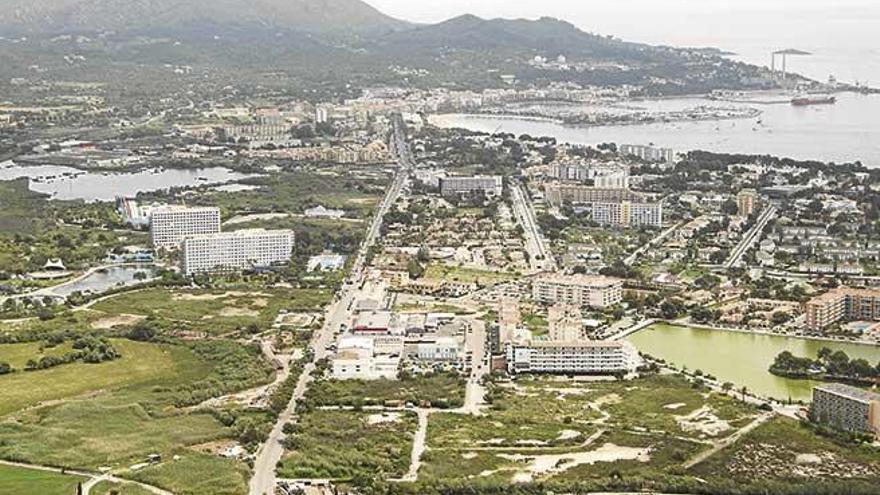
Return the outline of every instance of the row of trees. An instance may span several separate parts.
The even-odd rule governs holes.
[[[57,366],[77,362],[81,362],[93,364],[114,360],[120,358],[121,354],[117,351],[107,339],[90,336],[76,337],[73,343],[73,351],[60,355],[47,355],[43,356],[38,359],[30,359],[26,364],[24,371],[32,371],[48,369]]]

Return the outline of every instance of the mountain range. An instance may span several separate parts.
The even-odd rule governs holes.
[[[638,85],[663,94],[743,87],[743,81],[761,81],[759,68],[736,63],[708,51],[680,49],[626,42],[610,37],[587,33],[562,20],[547,18],[532,20],[484,19],[467,14],[437,24],[419,25],[392,18],[360,0],[6,0],[0,15],[0,46],[10,50],[0,50],[0,77],[26,68],[63,63],[103,70],[100,66],[157,66],[178,65],[240,71],[280,71],[315,80],[342,78],[351,83],[398,83],[474,87],[500,85],[500,72],[532,83],[559,81],[607,85]],[[577,71],[559,72],[537,69],[529,62],[536,57],[555,59],[560,54],[579,66]]]
[[[6,0],[4,7],[0,12],[0,32],[22,34],[61,34],[65,33],[84,34],[109,31],[125,34],[147,34],[156,33],[186,35],[188,31],[204,26],[235,28],[296,30],[315,33],[342,32],[373,35],[409,27],[408,23],[390,17],[359,0]]]

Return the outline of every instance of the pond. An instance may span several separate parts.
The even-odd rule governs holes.
[[[852,358],[864,358],[875,366],[880,360],[880,347],[853,343],[835,342],[788,337],[685,327],[665,324],[657,324],[629,337],[630,341],[642,352],[658,358],[662,358],[678,367],[685,366],[691,370],[699,369],[714,376],[723,382],[730,381],[739,387],[746,386],[752,392],[782,400],[810,400],[812,388],[818,382],[783,378],[770,374],[768,369],[778,354],[787,349],[796,356],[815,358],[818,350],[824,347],[845,352]]]
[[[252,176],[221,167],[190,169],[169,169],[159,168],[145,169],[132,172],[90,172],[69,167],[49,165],[21,166],[8,161],[0,165],[0,180],[9,180],[24,177],[30,178],[29,188],[34,191],[50,195],[52,199],[65,200],[83,200],[87,202],[112,201],[118,196],[134,197],[140,192],[150,192],[164,190],[174,187],[190,187],[230,183]]]

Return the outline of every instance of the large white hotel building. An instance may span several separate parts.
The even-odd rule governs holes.
[[[187,274],[211,272],[232,271],[257,267],[263,267],[289,262],[294,246],[294,232],[287,230],[271,230],[254,229],[229,232],[189,236],[182,241],[182,269]]]
[[[533,341],[520,344],[511,344],[506,347],[507,368],[510,373],[591,374],[609,374],[633,372],[642,362],[634,345],[624,341]]]
[[[188,236],[218,233],[221,225],[219,208],[212,207],[163,206],[152,210],[150,216],[150,228],[152,244],[156,248],[172,249],[179,247],[181,242]]]
[[[608,277],[594,276],[578,274],[569,276],[557,274],[543,274],[534,279],[532,287],[532,294],[535,301],[544,304],[554,304],[561,303],[570,304],[582,307],[587,306],[597,308],[604,308],[618,304],[622,301],[623,291],[623,280]]]

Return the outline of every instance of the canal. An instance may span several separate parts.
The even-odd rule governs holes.
[[[722,382],[729,381],[738,387],[746,386],[753,393],[782,400],[810,400],[812,387],[818,382],[782,378],[771,374],[768,370],[778,353],[787,350],[797,356],[814,358],[821,347],[845,351],[852,358],[863,358],[875,366],[880,360],[880,347],[850,343],[802,339],[791,337],[764,335],[685,327],[666,324],[656,324],[627,338],[642,352],[663,359],[677,367],[686,366],[690,370],[700,370],[713,375]]]

